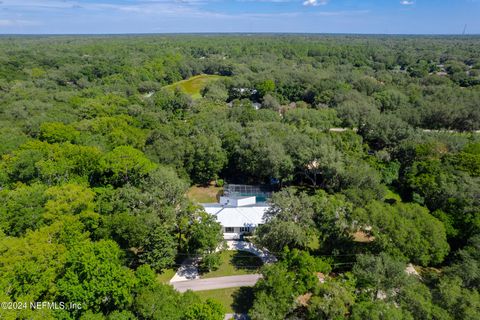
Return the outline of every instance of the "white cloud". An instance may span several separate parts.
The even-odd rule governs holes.
[[[38,23],[33,21],[25,20],[5,19],[0,19],[0,27],[12,27],[17,26],[15,27],[32,26],[38,25]]]
[[[411,5],[415,4],[415,1],[404,0],[399,2],[401,3],[399,4],[404,5]]]
[[[21,14],[29,13],[34,14],[50,12],[62,12],[66,10],[80,10],[101,13],[107,11],[114,11],[122,13],[147,14],[183,14],[198,11],[197,7],[206,0],[134,0],[126,2],[114,2],[107,0],[98,0],[94,2],[86,2],[79,0],[0,0],[3,2],[1,6],[13,11],[20,11]]]
[[[328,0],[305,0],[303,3],[304,6],[315,6],[324,5],[328,3]]]

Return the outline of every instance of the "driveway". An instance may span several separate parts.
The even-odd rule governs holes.
[[[230,276],[224,277],[220,277],[205,279],[199,279],[187,281],[182,281],[170,283],[176,290],[180,292],[184,292],[188,290],[197,291],[211,290],[216,289],[237,287],[250,286],[254,286],[258,280],[263,276],[259,274],[251,274],[249,275]]]
[[[250,242],[244,241],[238,241],[232,240],[234,241],[227,241],[228,249],[229,250],[247,251],[257,256],[262,259],[263,264],[269,263],[273,263],[277,261],[276,257],[270,253],[265,249],[260,249],[255,246]]]
[[[260,249],[253,245],[252,243],[244,241],[227,241],[227,249],[230,250],[245,251],[253,254],[257,256],[261,259],[264,264],[273,263],[277,261],[276,257],[268,252],[266,249]],[[171,284],[178,282],[195,280],[200,279],[200,276],[198,268],[199,258],[190,258],[185,260],[170,281]],[[216,249],[220,251],[220,248]]]
[[[184,261],[170,281],[170,283],[193,280],[198,279],[200,278],[199,273],[198,266],[198,262],[199,262],[198,258],[189,258]]]
[[[250,318],[245,314],[226,314],[224,318],[224,320],[249,320]]]

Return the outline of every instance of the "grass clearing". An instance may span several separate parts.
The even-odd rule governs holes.
[[[211,186],[206,187],[202,186],[194,186],[190,187],[187,193],[187,197],[191,200],[198,203],[214,203],[218,202],[218,198],[221,193],[223,192],[223,188],[219,187]]]
[[[252,306],[254,296],[253,292],[253,288],[249,287],[231,288],[219,289],[203,291],[196,291],[195,293],[200,296],[202,300],[211,299],[217,300],[219,302],[224,306],[226,313],[248,313],[248,312]]]
[[[188,79],[176,82],[163,88],[167,89],[174,90],[178,88],[183,92],[189,95],[194,99],[198,99],[201,98],[201,90],[206,86],[208,82],[215,81],[223,78],[223,76],[217,75],[209,75],[204,74],[200,75],[194,76]]]
[[[170,279],[175,275],[176,271],[175,269],[165,269],[161,274],[157,274],[157,280],[162,283],[169,283]]]
[[[374,241],[375,239],[376,238],[361,230],[358,230],[352,235],[353,239],[354,242],[361,243],[370,243]]]
[[[319,250],[320,248],[320,242],[318,236],[314,235],[313,236],[312,235],[308,244],[308,249],[310,249],[312,251]]]
[[[249,274],[258,273],[260,268],[263,264],[261,259],[255,255],[251,253],[244,251],[224,251],[220,253],[220,265],[218,269],[214,271],[209,272],[201,274],[201,278],[210,278],[227,276],[240,275],[244,275]]]

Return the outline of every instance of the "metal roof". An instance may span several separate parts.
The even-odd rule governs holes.
[[[202,205],[207,213],[217,216],[217,221],[224,227],[232,227],[255,226],[264,223],[263,217],[265,212],[270,207],[266,204],[259,204],[248,206],[241,206],[237,207],[231,206],[224,206],[220,204],[216,203],[210,204],[202,204]]]

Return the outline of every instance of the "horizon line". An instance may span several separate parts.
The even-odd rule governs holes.
[[[368,33],[322,32],[266,32],[260,31],[258,32],[236,31],[234,32],[141,32],[103,33],[0,33],[0,37],[11,36],[137,36],[160,35],[341,35],[368,36],[452,36],[465,37],[474,36],[472,37],[480,36],[480,33],[465,34],[459,33]]]

